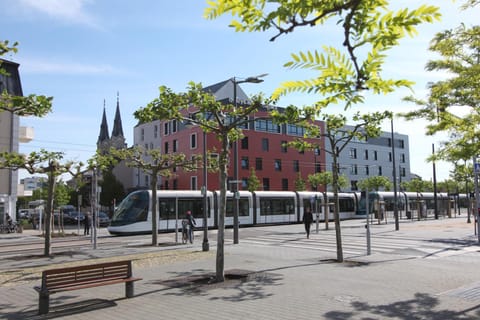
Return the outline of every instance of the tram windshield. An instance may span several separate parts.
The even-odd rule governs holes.
[[[116,226],[128,224],[136,222],[146,221],[148,216],[149,202],[149,195],[147,191],[142,191],[140,192],[136,192],[129,195],[122,201],[114,213],[111,223],[111,226]]]

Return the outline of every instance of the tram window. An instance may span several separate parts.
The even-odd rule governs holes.
[[[160,214],[160,220],[164,220],[175,219],[176,215],[175,214],[175,199],[171,199],[159,198],[158,201],[158,206]]]
[[[241,199],[243,198],[239,199],[239,210],[238,215],[241,216],[248,216],[249,214],[249,203],[248,199]],[[234,216],[233,211],[233,206],[234,202],[233,199],[227,199],[226,212],[226,217],[232,217]]]
[[[149,201],[149,197],[148,192],[140,192],[132,195],[124,200],[117,209],[113,218],[111,222],[127,223],[143,221],[146,221],[148,216]]]
[[[294,199],[285,199],[281,198],[277,199],[272,198],[270,199],[260,199],[260,206],[261,212],[259,213],[263,216],[268,215],[279,215],[292,214],[294,211]]]
[[[341,212],[354,211],[355,209],[355,207],[354,200],[350,198],[340,198],[339,201],[339,211]]]

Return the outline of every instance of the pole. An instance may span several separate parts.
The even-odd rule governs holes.
[[[391,137],[392,151],[393,177],[394,197],[394,212],[395,226],[395,230],[398,231],[399,229],[399,218],[398,214],[397,197],[396,169],[395,152],[394,134],[393,123],[393,116],[392,114],[391,121]]]
[[[478,178],[478,174],[480,169],[480,164],[476,162],[478,161],[477,160],[475,156],[473,160],[474,169],[474,173],[475,191],[475,196],[477,211],[478,212],[474,213],[476,222],[477,222],[477,233],[479,244],[480,242],[480,215],[479,217],[480,209],[480,194]]]
[[[365,205],[366,211],[366,232],[367,250],[367,255],[370,255],[371,253],[371,240],[370,233],[369,214],[369,191],[367,186],[366,188],[366,196],[365,194],[366,201]]]
[[[238,144],[236,139],[233,143],[234,161],[234,181],[232,186],[234,206],[233,209],[234,219],[233,224],[233,243],[238,245],[239,241],[239,220],[239,202],[237,197],[238,187]],[[233,79],[234,90],[233,88],[233,95],[235,111],[237,111],[237,82],[235,76]],[[234,120],[236,122],[236,116]]]
[[[206,144],[207,140],[205,131],[203,131],[203,191],[203,234],[202,251],[209,251],[208,231],[207,218],[208,210],[207,199],[208,201],[207,194],[207,157]]]
[[[434,196],[434,215],[435,219],[438,219],[438,212],[437,193],[437,187],[436,174],[436,170],[435,161],[432,162],[433,170],[433,178]],[[435,152],[434,145],[432,142],[432,155],[435,155]]]

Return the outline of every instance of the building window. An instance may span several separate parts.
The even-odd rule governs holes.
[[[350,158],[353,159],[357,159],[357,152],[356,148],[351,148],[350,151]]]
[[[316,162],[315,165],[315,173],[320,173],[321,171],[321,164]]]
[[[150,150],[154,149],[153,148],[153,143],[150,143]]]
[[[269,178],[263,178],[263,190],[268,191],[270,190],[270,182]]]
[[[178,128],[177,124],[177,120],[172,120],[172,125],[171,123],[172,129],[172,133],[176,133]]]
[[[147,175],[145,175],[145,186],[148,187],[149,187],[149,176]]]
[[[194,133],[192,135],[191,133],[190,142],[190,148],[192,149],[196,149],[197,147],[197,135],[198,134]]]
[[[382,167],[380,165],[378,168],[378,175],[381,176],[383,175],[382,171]]]
[[[304,136],[305,132],[305,128],[302,127],[297,125],[289,124],[287,126],[287,134],[289,135],[300,136]]]
[[[143,127],[141,130],[141,141],[144,141],[145,135],[145,131]]]
[[[401,163],[405,163],[405,154],[402,153],[400,156],[400,161]]]
[[[404,167],[400,167],[400,175],[403,177],[407,176],[406,175],[406,168]]]
[[[196,176],[192,176],[191,179],[191,190],[198,190],[197,187],[197,178]]]
[[[269,151],[269,142],[268,138],[262,138],[262,150],[265,151]]]
[[[282,189],[283,191],[287,191],[289,190],[288,187],[288,179],[284,178],[282,178]]]
[[[178,150],[178,140],[174,139],[176,140],[173,140],[173,152],[177,152]]]
[[[299,160],[293,160],[293,168],[294,172],[298,172],[300,171],[299,164]]]
[[[246,190],[248,187],[248,178],[242,178],[241,181],[241,186],[242,190]]]
[[[241,139],[241,149],[248,150],[249,146],[248,145],[248,137],[243,137],[245,138]]]
[[[268,119],[260,119],[255,121],[255,129],[256,131],[260,131],[274,133],[279,133],[281,132],[281,128],[280,125],[274,124],[272,120]]]
[[[392,162],[393,157],[392,156],[392,152],[389,152],[389,161]]]
[[[179,180],[175,179],[173,181],[173,190],[177,190],[178,188],[178,181]]]
[[[378,155],[377,151],[374,151],[374,160],[377,161],[378,159]]]
[[[154,138],[157,138],[158,136],[158,125],[154,125]]]
[[[164,135],[169,135],[169,122],[165,122],[164,125]]]
[[[364,150],[364,160],[368,160],[369,159],[369,155],[368,150]]]
[[[281,141],[281,147],[280,145],[281,149],[282,154],[283,153],[287,153],[287,141]]]
[[[166,142],[164,144],[164,152],[165,154],[169,153],[169,144],[170,143]]]
[[[263,170],[263,159],[261,158],[256,158],[255,165],[256,170]]]
[[[282,170],[281,161],[280,159],[275,159],[274,161],[274,165],[275,171],[280,171]]]
[[[242,157],[241,162],[241,168],[244,169],[248,169],[249,167],[249,158],[247,157]]]
[[[365,166],[365,175],[367,175],[368,177],[369,173],[369,166],[367,166],[369,165]]]
[[[358,173],[358,168],[356,164],[353,164],[351,167],[351,171],[349,172],[353,175],[357,175]]]
[[[404,140],[399,140],[399,148],[404,149],[405,148],[405,144]]]

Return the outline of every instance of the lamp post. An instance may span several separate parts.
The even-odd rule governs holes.
[[[238,173],[238,144],[236,139],[233,143],[234,173],[234,179],[232,187],[234,194],[234,201],[233,212],[234,216],[233,229],[234,229],[233,236],[233,240],[234,244],[239,244],[239,201],[238,184],[239,180]],[[262,77],[269,75],[267,74],[262,74],[257,76],[249,77],[239,81],[236,77],[231,78],[233,85],[233,97],[235,110],[237,110],[237,85],[244,83],[260,83],[264,81]]]
[[[391,137],[392,151],[393,177],[394,197],[394,212],[395,226],[395,230],[398,231],[399,229],[399,219],[397,201],[397,192],[396,171],[395,150],[394,136],[393,123],[393,116],[392,114],[391,121]]]
[[[203,130],[203,191],[202,189],[203,195],[203,234],[202,251],[209,251],[208,230],[207,220],[208,208],[207,199],[208,201],[207,192],[207,147],[206,142],[207,144],[207,139],[205,130]]]

